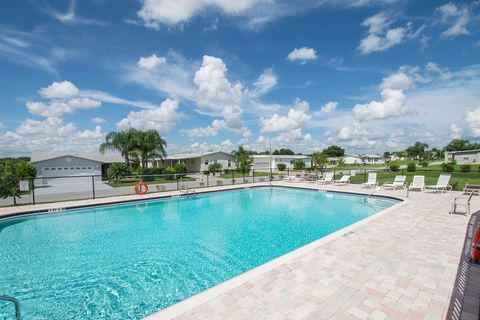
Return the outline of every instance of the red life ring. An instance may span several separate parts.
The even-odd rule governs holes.
[[[137,183],[135,187],[135,193],[139,195],[143,195],[147,193],[148,191],[148,185],[145,183],[141,181]]]
[[[480,242],[480,225],[476,230],[472,244],[471,252],[472,258],[472,262],[477,263],[480,261],[480,245],[479,240]]]

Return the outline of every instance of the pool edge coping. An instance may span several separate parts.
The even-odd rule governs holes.
[[[372,221],[377,219],[394,210],[407,204],[410,199],[396,196],[392,196],[374,195],[377,197],[394,199],[401,201],[392,206],[354,223],[316,240],[284,254],[236,276],[174,304],[164,309],[155,312],[143,318],[145,320],[170,320],[186,313],[219,296],[244,284],[282,265],[306,254],[329,242],[330,242]],[[368,196],[368,193],[341,191],[320,189],[317,185],[312,187],[285,185],[273,185],[276,187],[283,187],[295,189],[312,190],[316,190],[319,192],[327,192]]]

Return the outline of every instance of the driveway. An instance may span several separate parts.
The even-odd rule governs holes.
[[[83,176],[75,176],[77,177],[66,178],[62,178],[48,179],[47,184],[40,184],[40,181],[37,182],[35,188],[35,195],[46,195],[67,193],[84,192],[88,192],[92,191],[92,178],[89,176],[81,177]],[[95,190],[108,190],[113,188],[102,181],[95,181]]]

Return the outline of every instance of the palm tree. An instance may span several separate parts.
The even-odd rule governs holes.
[[[250,170],[252,162],[252,159],[248,151],[241,145],[239,145],[237,150],[232,152],[232,153],[236,158],[235,162],[236,162],[237,169],[238,169],[243,173],[248,173]]]
[[[136,138],[136,148],[140,154],[142,159],[142,167],[146,168],[148,165],[148,160],[152,159],[159,158],[163,160],[166,156],[166,149],[167,143],[160,135],[156,130],[151,129],[144,131],[137,131]]]
[[[129,130],[116,132],[114,131],[110,132],[106,135],[105,142],[100,145],[99,151],[104,154],[106,150],[118,151],[125,159],[125,164],[130,167],[130,153],[135,149],[136,143],[136,136],[138,131],[132,128],[128,129]]]

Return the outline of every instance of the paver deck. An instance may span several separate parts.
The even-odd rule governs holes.
[[[306,319],[444,319],[447,313],[463,245],[469,217],[449,214],[451,203],[459,193],[453,192],[438,194],[422,192],[410,192],[408,202],[383,214],[370,217],[366,223],[356,224],[351,232],[342,235],[337,233],[320,240],[212,288],[149,317],[149,319]],[[274,184],[366,193],[370,191],[357,186],[322,186],[310,183],[278,183]],[[389,191],[379,190],[378,194],[406,197],[406,190]],[[76,201],[75,205],[105,202],[109,199],[96,200]],[[472,213],[480,209],[480,197],[473,199]],[[116,201],[140,198],[138,196],[116,197]],[[0,215],[9,213],[16,209],[0,208]],[[220,187],[208,189],[226,189],[230,187]],[[41,207],[59,205],[46,204]]]

